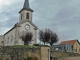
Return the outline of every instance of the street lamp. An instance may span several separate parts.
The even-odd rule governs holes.
[[[58,47],[56,48],[57,54],[57,60],[58,60]]]

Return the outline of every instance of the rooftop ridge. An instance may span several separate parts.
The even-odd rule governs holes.
[[[72,40],[66,40],[68,41],[72,41],[77,40],[79,39],[76,39]],[[67,41],[63,41],[61,42],[65,42]]]
[[[64,43],[74,45],[77,40],[78,42],[78,39],[76,39],[74,40],[63,41],[58,44],[66,44]]]

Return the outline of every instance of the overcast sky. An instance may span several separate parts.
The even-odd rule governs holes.
[[[29,0],[30,5],[30,9],[31,8],[34,10],[33,15],[33,23],[40,29],[45,28],[49,28],[53,31],[56,32],[59,38],[59,42],[63,41],[70,40],[78,39],[80,42],[80,0]],[[13,24],[17,24],[15,23],[19,22],[19,13],[18,13],[22,8],[24,4],[24,0],[0,0],[0,34],[4,35],[3,34],[5,33],[15,25]]]

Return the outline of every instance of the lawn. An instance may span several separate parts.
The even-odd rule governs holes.
[[[7,46],[5,47],[40,47],[40,44],[33,44],[32,46],[26,45],[19,45]]]

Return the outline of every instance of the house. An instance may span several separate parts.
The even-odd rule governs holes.
[[[78,40],[77,39],[75,40],[63,41],[59,44],[61,45],[62,44],[71,44],[72,45],[72,49],[74,53],[79,53],[80,55],[80,44]]]
[[[60,44],[58,45],[54,45],[52,46],[52,50],[56,51],[56,48],[58,48],[58,51],[65,52],[73,52],[72,47],[72,45],[70,44]]]
[[[56,50],[57,47],[58,49],[58,51],[64,52],[66,49],[66,53],[67,52],[79,53],[80,55],[80,44],[78,40],[77,39],[75,40],[63,41],[58,45],[54,45],[52,46],[52,50]]]

